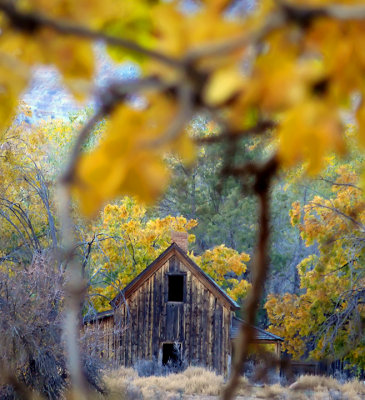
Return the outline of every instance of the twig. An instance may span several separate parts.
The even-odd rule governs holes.
[[[341,216],[350,221],[355,225],[359,227],[364,233],[365,230],[365,225],[361,223],[355,219],[351,216],[344,213],[340,210],[334,207],[325,206],[325,205],[318,203],[316,203],[312,201],[312,202],[308,203],[314,208],[317,207],[327,209]]]
[[[198,144],[205,144],[218,143],[226,141],[235,141],[240,139],[243,137],[251,135],[265,133],[266,131],[275,127],[275,122],[268,120],[262,120],[264,121],[259,121],[256,125],[250,128],[238,131],[227,131],[219,135],[215,136],[211,136],[199,138],[196,138],[195,141]]]
[[[330,184],[333,186],[337,186],[350,187],[354,188],[360,191],[363,191],[363,189],[358,186],[354,185],[356,184],[346,183],[342,183],[333,181],[322,177],[317,179],[320,180]]]
[[[203,58],[221,56],[231,53],[248,45],[255,45],[259,43],[270,33],[281,27],[287,22],[283,12],[278,11],[271,14],[269,18],[264,23],[262,26],[246,35],[237,37],[237,38],[224,41],[218,43],[208,44],[188,52],[185,58],[187,63],[192,63],[195,61]]]

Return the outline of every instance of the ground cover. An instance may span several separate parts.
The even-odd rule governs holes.
[[[137,371],[131,368],[121,368],[105,374],[105,381],[109,391],[110,398],[114,400],[122,399],[127,400],[131,399],[142,400],[148,399],[189,400],[214,400],[219,398],[224,382],[223,377],[201,367],[189,367],[182,373],[163,376],[154,376],[140,377]],[[241,379],[237,399],[241,400],[245,399],[252,400],[256,399],[301,400],[309,399],[318,400],[365,400],[365,383],[355,380],[344,382],[328,377],[303,375],[290,385],[284,386],[279,383],[268,385],[251,385],[245,377]]]

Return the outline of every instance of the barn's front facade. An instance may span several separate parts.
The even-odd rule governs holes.
[[[132,366],[139,360],[155,360],[160,363],[164,364],[182,359],[186,365],[201,365],[225,374],[229,371],[231,362],[232,340],[237,333],[238,320],[234,316],[239,306],[207,275],[188,257],[185,250],[175,243],[168,248],[124,289],[111,303],[113,310],[99,314],[96,318],[87,320],[89,328],[102,332],[103,343],[102,348],[103,356],[113,360],[117,365]],[[257,340],[276,344],[278,349],[282,339],[268,332],[257,329]]]

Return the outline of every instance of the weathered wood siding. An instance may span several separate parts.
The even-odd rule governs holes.
[[[113,360],[115,356],[114,352],[116,348],[115,344],[115,340],[117,333],[115,329],[116,328],[114,318],[115,317],[111,316],[100,320],[95,320],[88,323],[84,325],[82,332],[82,341],[85,345],[89,354],[93,355],[94,354],[106,360]]]
[[[179,342],[182,346],[182,354],[188,364],[202,365],[214,369],[219,373],[226,373],[231,349],[229,336],[231,316],[231,310],[222,300],[214,295],[187,267],[183,258],[177,253],[167,260],[162,266],[128,297],[125,305],[122,301],[114,314],[115,333],[113,343],[114,349],[107,351],[119,365],[131,366],[139,359],[155,359],[161,361],[163,343]],[[168,302],[168,274],[184,274],[184,302]]]

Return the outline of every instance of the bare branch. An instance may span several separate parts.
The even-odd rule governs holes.
[[[338,208],[326,206],[322,204],[313,202],[310,202],[310,204],[316,207],[322,208],[330,210],[339,215],[340,215],[346,219],[347,219],[357,226],[363,231],[365,231],[365,225],[364,225],[355,219],[351,216],[344,213],[340,210]]]
[[[248,45],[256,45],[262,41],[268,34],[282,27],[286,23],[286,19],[284,15],[281,11],[274,13],[272,13],[269,18],[265,21],[263,25],[256,30],[246,35],[240,36],[234,39],[226,40],[222,42],[205,45],[187,53],[186,60],[191,63],[201,58],[223,56],[245,47]]]
[[[336,186],[351,187],[356,189],[360,191],[363,191],[363,189],[359,187],[354,184],[348,183],[342,183],[333,181],[322,177],[322,178],[317,179],[326,182],[332,185],[332,186]]]
[[[256,125],[250,128],[244,130],[238,131],[227,131],[219,135],[215,136],[211,136],[194,139],[197,144],[205,144],[218,143],[226,141],[236,141],[242,138],[250,135],[254,135],[266,133],[270,129],[275,128],[275,122],[268,120],[262,120],[264,121],[259,121]]]

